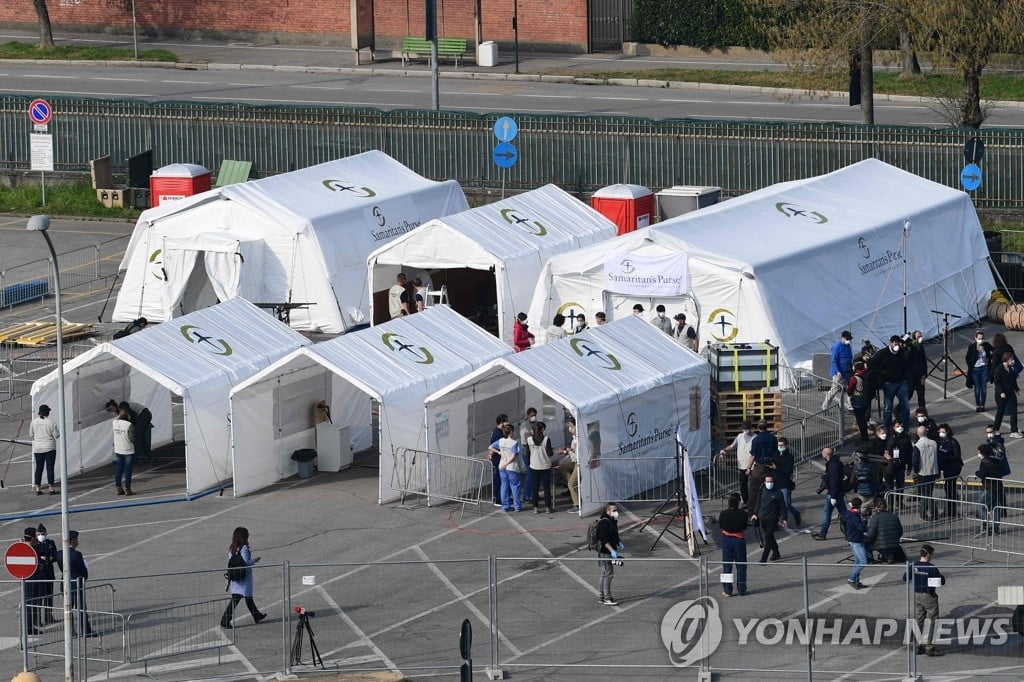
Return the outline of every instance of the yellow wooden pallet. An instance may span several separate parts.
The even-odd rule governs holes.
[[[53,322],[30,322],[13,326],[0,331],[0,342],[11,342],[24,346],[37,347],[53,345],[57,338],[57,325]],[[92,334],[93,324],[69,323],[65,322],[62,326],[62,334],[65,341],[80,338]]]

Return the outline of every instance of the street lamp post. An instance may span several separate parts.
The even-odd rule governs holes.
[[[58,442],[60,457],[60,488],[62,539],[62,579],[64,599],[64,640],[65,682],[73,682],[74,678],[72,651],[72,629],[69,531],[67,432],[66,425],[62,306],[60,278],[58,262],[53,244],[48,234],[50,219],[47,215],[31,216],[27,224],[27,230],[40,232],[43,236],[50,252],[54,279],[55,301],[58,385],[58,427],[60,431]]]

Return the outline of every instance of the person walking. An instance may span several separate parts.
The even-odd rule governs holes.
[[[36,528],[37,554],[39,558],[42,582],[39,584],[38,595],[41,608],[38,621],[42,625],[57,623],[59,619],[54,616],[53,603],[55,572],[55,566],[59,566],[59,551],[54,541],[48,537],[46,528],[41,522]]]
[[[762,419],[757,426],[758,430],[752,441],[750,450],[751,462],[748,472],[749,496],[749,508],[755,512],[758,508],[758,496],[766,476],[770,470],[770,465],[773,459],[778,453],[778,441],[776,436],[768,430],[768,423]]]
[[[719,457],[723,457],[731,452],[735,452],[736,460],[736,467],[739,473],[738,478],[739,491],[744,507],[748,507],[749,491],[748,471],[752,465],[751,452],[751,447],[754,437],[751,421],[745,421],[741,431],[729,446],[720,450]]]
[[[1018,430],[1018,407],[1017,394],[1019,390],[1015,373],[1012,368],[1016,357],[1010,352],[1005,352],[992,374],[992,381],[995,394],[997,409],[994,419],[996,430],[1000,427],[1004,415],[1009,415],[1011,438],[1020,438],[1024,437]]]
[[[533,434],[530,438],[528,444],[530,450],[529,461],[529,466],[533,476],[532,501],[534,514],[540,514],[539,500],[541,487],[543,489],[546,508],[548,514],[554,513],[554,506],[552,492],[551,474],[553,451],[550,439],[545,435],[546,427],[545,422],[535,422],[533,426]]]
[[[843,465],[838,454],[831,448],[825,447],[822,451],[822,456],[825,461],[825,472],[821,478],[825,488],[826,496],[824,503],[822,521],[819,531],[811,534],[815,540],[826,540],[829,529],[834,508],[842,510],[845,505],[843,483]]]
[[[992,524],[990,528],[982,519],[982,531],[990,535],[999,533],[999,523],[1001,518],[1002,508],[1005,504],[1005,495],[1003,478],[1006,474],[1006,468],[1004,463],[997,455],[993,446],[987,443],[978,446],[979,468],[975,474],[983,486],[983,492],[980,502],[990,511]]]
[[[830,376],[832,380],[832,384],[821,405],[822,410],[827,409],[838,397],[841,408],[845,402],[842,397],[846,390],[853,371],[853,355],[851,346],[852,334],[849,330],[843,330],[838,341],[833,344],[830,353]]]
[[[860,581],[861,572],[868,562],[868,554],[866,540],[867,526],[861,515],[862,501],[860,497],[855,497],[851,500],[849,508],[843,512],[846,529],[846,538],[855,558],[855,563],[847,582],[855,589],[859,590],[865,587]]]
[[[732,597],[734,586],[739,596],[745,596],[747,589],[747,558],[745,532],[749,524],[747,513],[739,509],[741,498],[739,494],[734,492],[729,497],[727,501],[727,508],[720,513],[719,524],[722,536],[722,574],[731,577],[722,581],[723,596]],[[733,578],[733,567],[735,563],[735,575]]]
[[[521,476],[522,470],[520,455],[520,444],[513,436],[513,428],[511,424],[506,424],[503,428],[502,437],[491,444],[489,449],[492,455],[498,454],[499,459],[498,466],[501,483],[501,497],[502,509],[507,512],[520,512],[522,508]]]
[[[869,551],[869,556],[873,553],[877,553],[879,561],[887,564],[900,563],[906,563],[907,557],[900,546],[900,542],[903,532],[902,524],[898,516],[888,509],[884,498],[878,497],[873,501],[874,511],[870,518],[864,542]]]
[[[912,578],[915,596],[915,616],[919,633],[924,634],[924,642],[918,641],[916,652],[918,655],[925,654],[929,656],[942,656],[943,652],[934,645],[936,634],[936,622],[938,618],[939,603],[934,583],[945,585],[946,581],[938,567],[931,563],[935,549],[926,543],[920,550],[920,559],[914,562],[903,577],[904,581]],[[926,620],[930,621],[930,628],[925,629]]]
[[[967,388],[973,388],[976,407],[976,413],[985,411],[987,396],[987,387],[989,375],[988,371],[991,363],[993,348],[985,339],[984,332],[978,329],[974,341],[968,346],[965,357],[965,363],[968,369],[967,374]]]
[[[60,436],[59,428],[50,416],[51,411],[48,405],[43,404],[38,407],[38,416],[31,421],[29,432],[32,442],[32,451],[35,464],[34,472],[33,489],[36,495],[42,495],[42,476],[45,467],[49,494],[54,495],[58,492],[54,487],[54,469],[56,458],[56,441]]]
[[[793,454],[788,447],[788,439],[784,437],[778,437],[778,453],[773,459],[771,466],[776,485],[783,497],[785,504],[783,511],[782,520],[786,522],[791,514],[794,526],[798,527],[802,525],[802,514],[792,505],[792,492],[795,487],[794,475],[795,469],[795,460]]]
[[[765,477],[758,499],[758,507],[755,513],[751,516],[751,520],[760,524],[764,539],[764,547],[759,563],[766,563],[769,557],[773,562],[781,559],[779,547],[775,534],[778,528],[786,526],[786,522],[782,520],[785,512],[785,503],[780,491],[775,488],[774,477],[771,473]]]
[[[602,569],[599,585],[599,603],[613,606],[618,604],[612,594],[612,582],[614,575],[614,567],[611,561],[619,558],[618,552],[623,551],[624,547],[619,538],[618,527],[619,510],[615,503],[607,503],[597,523],[597,548],[599,564]]]
[[[134,440],[134,428],[126,407],[121,406],[118,410],[118,415],[113,422],[113,444],[115,460],[115,486],[117,495],[135,495],[131,488],[132,474],[135,453]]]
[[[909,423],[910,418],[909,401],[907,381],[909,360],[907,352],[898,335],[892,335],[888,346],[874,355],[869,362],[869,368],[876,368],[883,383],[884,395],[883,418],[887,429],[892,426],[894,403],[897,399],[900,404],[900,412],[899,417],[904,424]]]
[[[245,565],[244,576],[241,580],[230,580],[227,590],[231,593],[231,602],[222,615],[220,626],[225,629],[234,629],[234,614],[239,601],[244,598],[246,606],[257,624],[266,618],[267,614],[259,611],[254,600],[254,580],[252,567],[260,561],[260,557],[253,558],[249,544],[249,530],[244,527],[236,527],[233,533],[228,556],[230,562],[232,556],[238,554]]]
[[[917,394],[917,404],[919,408],[926,408],[925,391],[926,381],[928,370],[928,363],[926,353],[923,344],[923,332],[915,330],[907,344],[908,358],[907,374],[908,394],[908,399],[913,399]]]
[[[853,363],[853,373],[848,382],[846,389],[859,431],[861,442],[867,441],[869,437],[867,417],[867,402],[866,398],[867,382],[865,378],[866,365],[863,361],[859,360]]]

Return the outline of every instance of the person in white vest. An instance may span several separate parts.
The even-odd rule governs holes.
[[[54,469],[56,457],[56,439],[60,437],[59,428],[49,415],[51,411],[48,405],[43,404],[38,408],[38,416],[30,423],[30,435],[32,439],[32,451],[35,463],[33,488],[36,495],[42,495],[42,475],[45,466],[50,496],[57,493],[54,487]]]
[[[751,452],[751,445],[755,435],[750,421],[744,421],[743,430],[738,434],[730,445],[720,451],[719,458],[731,452],[735,452],[737,462],[736,466],[739,472],[739,490],[744,508],[747,506],[749,497],[748,472],[752,463]]]
[[[135,495],[131,488],[132,470],[135,456],[134,435],[134,428],[126,405],[122,403],[118,411],[118,416],[113,422],[113,442],[115,461],[115,486],[117,495]]]
[[[685,314],[679,313],[674,316],[676,324],[672,331],[673,338],[680,344],[692,351],[696,352],[698,339],[696,331],[693,326],[689,325]]]

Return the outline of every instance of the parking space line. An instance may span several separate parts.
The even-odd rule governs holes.
[[[357,635],[361,641],[365,641],[367,645],[372,650],[379,656],[381,661],[393,672],[399,673],[401,671],[372,640],[344,611],[320,584],[319,589],[324,599]]]

